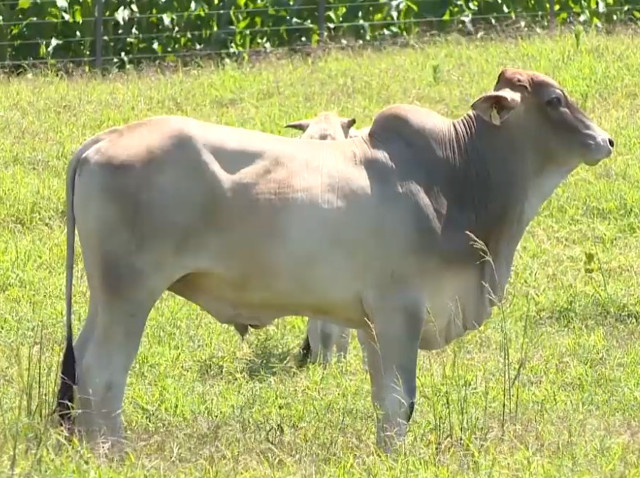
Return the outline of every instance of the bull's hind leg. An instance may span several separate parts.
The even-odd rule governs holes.
[[[369,335],[367,330],[363,329],[357,329],[357,338],[359,343],[361,347],[362,359],[362,364],[363,368],[368,369],[367,360],[367,349],[368,347],[367,342],[369,339]]]
[[[372,400],[379,413],[377,431],[377,445],[389,453],[396,444],[404,439],[414,409],[416,393],[416,375],[418,348],[426,307],[424,303],[419,297],[408,294],[390,295],[371,297],[364,304],[366,313],[373,326],[373,331],[369,326],[363,329],[367,336],[364,340],[372,390]]]
[[[77,364],[82,362],[91,338],[94,334],[96,322],[98,315],[98,308],[96,299],[90,296],[88,313],[86,319],[78,337],[74,345],[74,351]]]
[[[78,408],[77,424],[78,432],[91,444],[95,444],[100,439],[104,439],[107,444],[117,444],[123,437],[121,412],[126,382],[129,371],[138,350],[141,338],[149,312],[165,288],[158,285],[157,277],[152,281],[138,280],[125,289],[121,287],[118,292],[101,290],[99,297],[91,299],[97,301],[97,313],[93,321],[87,323],[81,334],[82,341],[80,349],[85,348],[84,352],[78,358]]]

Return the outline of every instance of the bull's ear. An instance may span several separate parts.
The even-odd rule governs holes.
[[[340,122],[345,138],[349,138],[351,135],[351,129],[356,123],[356,119],[354,118],[340,118]]]
[[[310,125],[310,120],[298,120],[300,121],[291,122],[285,125],[285,128],[290,128],[302,131],[303,132],[307,130]]]
[[[510,89],[505,88],[500,90],[490,92],[483,95],[474,101],[470,107],[486,120],[498,126],[502,123],[521,102],[521,94]]]
[[[344,129],[348,131],[349,130],[356,124],[356,119],[354,118],[341,118],[341,125]]]

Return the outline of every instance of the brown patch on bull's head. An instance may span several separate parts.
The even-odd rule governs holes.
[[[323,112],[311,119],[307,119],[291,122],[285,125],[286,128],[296,129],[303,132],[300,139],[338,140],[347,138],[351,129],[356,124],[356,119],[343,117],[331,112]]]
[[[614,140],[587,116],[571,99],[561,86],[553,79],[540,73],[512,68],[505,68],[500,72],[493,90],[477,98],[471,107],[478,115],[495,126],[529,138],[543,156],[554,162],[576,163],[581,161],[589,165],[594,165],[613,154]]]

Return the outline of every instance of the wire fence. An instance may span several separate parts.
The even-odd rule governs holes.
[[[640,4],[618,0],[599,0],[594,7],[584,7],[586,2],[549,0],[545,3],[537,2],[537,9],[529,10],[531,2],[520,0],[410,0],[352,1],[338,2],[319,0],[311,4],[246,0],[242,2],[214,0],[175,0],[171,3],[160,0],[141,0],[138,5],[129,0],[0,0],[0,69],[64,63],[80,64],[97,68],[126,66],[144,61],[168,61],[209,57],[225,57],[293,50],[297,48],[340,48],[348,45],[411,37],[417,34],[455,30],[477,35],[477,30],[513,28],[523,31],[533,29],[555,30],[558,23],[602,26],[612,22],[636,22],[640,15]]]

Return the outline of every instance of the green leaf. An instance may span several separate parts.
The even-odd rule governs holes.
[[[76,22],[81,23],[82,21],[82,16],[81,7],[77,5],[73,7],[73,20]]]

